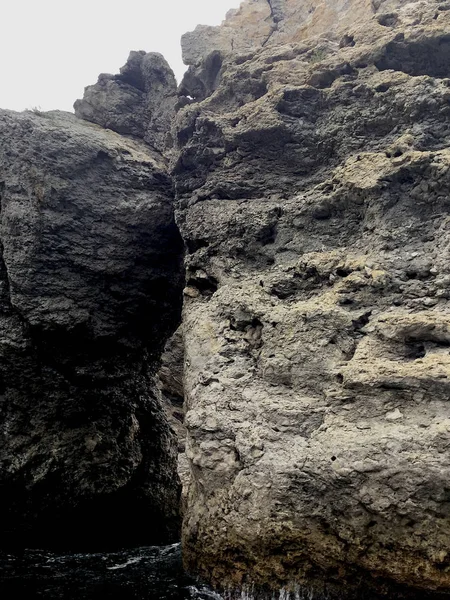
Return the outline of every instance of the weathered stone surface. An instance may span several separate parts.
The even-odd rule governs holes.
[[[178,323],[181,298],[180,264],[182,245],[173,217],[171,182],[163,158],[149,147],[63,113],[0,112],[0,195],[1,199],[0,340],[0,536],[2,545],[74,546],[95,547],[167,541],[177,537],[179,485],[176,473],[176,442],[157,397],[154,375],[156,361],[166,340]]]
[[[170,126],[174,113],[176,98],[176,81],[173,73],[163,56],[157,53],[131,52],[127,62],[118,75],[100,74],[97,84],[86,87],[83,99],[75,101],[75,113],[78,117],[125,135],[129,135],[144,139],[148,144],[161,151],[171,147]]]
[[[182,327],[181,325],[167,342],[161,357],[161,362],[156,381],[160,401],[166,413],[170,425],[178,440],[178,473],[182,487],[181,513],[184,513],[186,500],[190,483],[190,473],[189,462],[185,454],[186,438],[184,395],[184,385],[183,381],[184,365],[184,343]]]
[[[242,3],[239,9],[230,11],[221,27],[199,26],[192,32],[186,33],[182,38],[183,60],[189,67],[180,88],[181,92],[200,101],[217,89],[222,74],[228,71],[227,66],[229,62],[245,63],[258,51],[263,48],[269,50],[265,60],[274,63],[293,53],[302,54],[302,43],[315,47],[319,53],[312,58],[319,63],[326,47],[332,51],[337,44],[344,42],[347,30],[358,26],[361,22],[370,20],[375,14],[380,25],[398,33],[398,9],[402,12],[402,30],[418,23],[425,17],[432,18],[429,8],[431,3],[442,14],[446,9],[446,3],[430,0],[249,0]],[[377,36],[363,35],[358,41],[360,55],[362,44],[367,44],[369,52],[373,53],[379,37],[383,38],[383,32],[371,30]],[[447,63],[445,49],[440,60]],[[353,39],[348,35],[348,44],[353,46]],[[245,75],[241,70],[239,78]]]
[[[172,428],[177,435],[179,451],[184,452],[186,431],[184,425],[184,393],[183,380],[184,358],[184,346],[182,329],[180,326],[167,342],[161,357],[161,364],[158,371],[157,382],[157,386],[161,396],[161,402],[165,409]]]
[[[186,567],[218,585],[252,583],[276,587],[296,585],[337,592],[342,597],[373,593],[417,598],[426,593],[450,595],[450,468],[448,403],[449,355],[449,299],[450,95],[448,63],[450,11],[445,3],[431,1],[286,2],[277,5],[284,16],[266,45],[256,41],[246,57],[224,48],[223,39],[251,38],[242,20],[265,2],[246,2],[196,55],[188,52],[192,78],[207,77],[211,52],[221,54],[220,75],[177,114],[178,157],[172,168],[178,197],[178,222],[188,250],[184,314],[187,450],[192,476],[184,525],[184,547]]]

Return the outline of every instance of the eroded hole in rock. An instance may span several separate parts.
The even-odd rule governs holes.
[[[279,282],[272,286],[270,292],[281,300],[284,300],[294,295],[298,291],[299,287],[298,282],[294,279],[289,279],[291,280],[286,280]]]
[[[296,89],[288,89],[283,92],[283,97],[276,107],[279,113],[301,118],[305,118],[313,122],[316,121],[320,113],[320,109],[324,109],[325,100],[325,96],[323,92],[316,88],[310,87],[305,87]]]
[[[398,149],[393,152],[386,152],[385,154],[387,158],[397,158],[403,155],[403,151],[399,149]]]
[[[344,35],[339,44],[340,48],[349,47],[354,47],[355,45],[354,36],[352,35],[347,34],[345,35]]]
[[[420,342],[411,341],[406,344],[405,351],[405,358],[409,360],[414,360],[422,358],[426,355],[426,350],[424,344]]]
[[[186,242],[186,246],[189,254],[192,254],[199,250],[203,248],[207,248],[210,245],[208,240],[199,238],[195,238],[197,239],[187,239]]]
[[[206,58],[205,64],[205,68],[207,73],[206,80],[206,85],[210,87],[211,89],[215,89],[220,71],[222,67],[223,61],[222,55],[219,51],[215,51]]]
[[[373,314],[369,311],[360,316],[358,319],[352,320],[352,325],[355,331],[357,331],[361,329],[366,326],[369,322],[371,314]]]
[[[185,74],[178,90],[179,95],[195,101],[201,101],[214,92],[218,85],[220,80],[220,75],[223,63],[223,58],[220,51],[215,50],[205,57],[200,68],[197,68],[191,65]]]
[[[401,185],[409,186],[414,184],[415,180],[412,174],[406,170],[402,171],[400,171],[396,177],[397,182]],[[389,182],[389,179],[385,180]]]
[[[261,347],[262,343],[262,334],[264,325],[258,318],[254,318],[250,325],[246,326],[245,331],[244,339],[248,342],[251,347],[257,348]]]
[[[97,154],[97,160],[102,161],[111,159],[108,153],[104,151],[99,151]]]
[[[383,54],[379,60],[374,63],[380,71],[389,70],[401,71],[409,75],[416,76],[427,75],[438,78],[446,78],[450,76],[450,34],[446,34],[440,36],[425,38],[419,41],[404,41],[400,40],[390,42],[386,47]]]
[[[395,27],[397,26],[399,21],[398,16],[396,13],[387,13],[389,14],[384,14],[379,16],[377,19],[378,23],[383,26],[388,27]]]
[[[187,279],[187,286],[193,288],[197,289],[202,295],[207,296],[212,296],[217,290],[219,285],[219,281],[212,275],[208,274],[201,270],[192,273]]]
[[[263,246],[274,244],[276,240],[277,234],[277,226],[274,222],[273,224],[269,224],[261,229],[258,235],[258,239]]]
[[[335,80],[339,78],[344,78],[344,80],[352,80],[358,77],[357,72],[350,64],[346,63],[341,66],[334,69],[326,69],[318,71],[312,74],[308,81],[308,84],[319,89],[325,89],[331,87]]]
[[[339,304],[343,306],[348,305],[352,305],[354,304],[354,300],[353,299],[348,297],[344,297],[339,299]]]

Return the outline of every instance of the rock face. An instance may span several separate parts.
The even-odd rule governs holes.
[[[176,473],[176,442],[157,397],[154,376],[156,361],[169,334],[177,326],[181,301],[181,240],[173,219],[172,190],[164,159],[147,145],[127,139],[63,113],[23,114],[0,112],[1,281],[0,312],[1,331],[0,358],[0,466],[1,544],[96,548],[114,545],[170,541],[177,537],[179,485]]]
[[[161,357],[161,365],[158,371],[157,382],[157,387],[161,396],[161,403],[165,408],[171,426],[177,435],[179,451],[184,453],[186,432],[184,425],[184,392],[183,381],[184,359],[184,345],[182,331],[181,325],[167,342]]]
[[[266,590],[293,589],[298,597],[381,598],[450,598],[450,423],[448,407],[450,372],[450,149],[450,4],[439,0],[247,0],[218,28],[203,26],[183,38],[183,54],[189,69],[176,97],[174,77],[161,55],[133,52],[119,75],[102,75],[76,104],[76,114],[96,126],[56,112],[43,115],[0,113],[0,188],[1,203],[0,372],[0,462],[1,540],[30,544],[149,543],[167,540],[177,530],[178,500],[175,441],[163,409],[178,421],[182,414],[181,397],[185,395],[189,484],[184,502],[183,551],[188,570],[220,587],[249,585]],[[179,322],[183,244],[173,219],[173,186],[176,194],[176,220],[187,251],[182,328],[168,341]],[[170,157],[170,177],[163,152]]]
[[[448,406],[450,371],[449,253],[450,133],[450,12],[448,4],[432,1],[288,1],[268,4],[258,0],[245,2],[220,29],[200,29],[184,38],[185,55],[191,67],[180,90],[197,100],[179,111],[176,124],[179,155],[172,168],[179,201],[177,219],[188,250],[184,314],[187,450],[192,476],[184,523],[183,546],[187,568],[219,586],[250,584],[323,590],[341,597],[376,594],[417,598],[426,592],[450,596],[450,424]]]
[[[125,135],[141,138],[150,145],[161,151],[171,147],[170,127],[174,112],[176,100],[176,81],[173,73],[163,56],[157,53],[149,53],[132,51],[127,62],[118,75],[100,74],[97,84],[86,87],[83,100],[77,100],[74,105],[75,113],[78,117]]]
[[[178,473],[182,487],[181,511],[184,515],[186,500],[190,483],[190,469],[189,462],[186,456],[186,436],[184,394],[184,344],[182,324],[167,342],[161,357],[161,362],[156,381],[160,401],[166,413],[170,425],[178,440]]]

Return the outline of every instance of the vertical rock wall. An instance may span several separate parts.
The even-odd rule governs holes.
[[[184,39],[192,49],[199,34],[201,51],[180,89],[195,99],[177,114],[178,157],[173,169],[178,199],[177,219],[188,250],[184,314],[187,449],[192,475],[183,534],[186,567],[218,585],[296,586],[346,597],[380,594],[388,598],[450,592],[450,526],[448,380],[450,376],[448,288],[448,234],[450,178],[449,77],[450,12],[442,2],[286,2],[277,4],[277,26],[266,43],[253,35],[255,10],[269,9],[264,2],[246,2],[220,30],[211,31],[211,44],[205,48],[203,28]],[[211,81],[215,83],[198,91],[198,81]],[[260,30],[275,13],[274,3]]]
[[[0,316],[0,535],[2,545],[53,546],[92,548],[164,542],[177,539],[179,524],[179,484],[176,472],[176,443],[157,397],[153,374],[164,342],[178,323],[181,300],[181,267],[182,243],[173,218],[171,181],[163,157],[145,144],[127,139],[63,113],[22,113],[0,112],[1,283]]]

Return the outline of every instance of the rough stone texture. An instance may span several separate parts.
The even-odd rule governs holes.
[[[192,476],[182,539],[187,568],[218,585],[252,583],[274,587],[297,585],[338,592],[340,598],[373,593],[417,598],[426,592],[450,596],[450,425],[448,403],[450,368],[449,271],[450,113],[450,4],[436,1],[383,1],[313,2],[294,0],[278,4],[277,30],[265,45],[258,38],[245,56],[224,46],[224,40],[252,39],[249,31],[259,31],[252,19],[267,9],[263,1],[245,2],[195,55],[195,34],[184,39],[186,60],[193,66],[180,90],[198,99],[179,111],[177,121],[178,158],[172,167],[178,198],[178,222],[188,250],[184,313],[187,450]],[[191,85],[194,78],[212,82],[197,93]],[[211,67],[211,53],[221,58]]]
[[[179,327],[165,345],[164,351],[161,356],[161,364],[158,371],[157,386],[161,396],[161,402],[165,409],[171,426],[177,436],[179,452],[184,452],[186,431],[184,425],[184,394],[183,381],[184,359],[184,347],[182,329],[183,328]]]
[[[0,195],[1,199],[0,338],[0,544],[95,548],[132,543],[156,543],[177,538],[179,487],[176,471],[176,444],[159,401],[153,377],[157,359],[168,336],[177,325],[181,301],[181,241],[173,218],[172,191],[164,160],[149,147],[63,113],[0,112]]]
[[[161,362],[156,381],[160,401],[165,411],[171,427],[175,434],[178,441],[178,465],[177,469],[182,487],[181,512],[184,515],[186,500],[190,483],[190,473],[189,462],[185,454],[186,438],[184,395],[184,385],[183,381],[184,367],[184,343],[182,327],[181,325],[168,340],[161,356]]]
[[[397,27],[396,18],[398,8],[403,12],[403,25],[408,26],[415,21],[420,22],[423,12],[434,0],[418,0],[246,0],[238,9],[230,10],[224,23],[218,27],[200,25],[192,32],[186,33],[182,38],[183,61],[190,67],[180,87],[181,93],[201,101],[218,88],[222,73],[226,72],[229,60],[242,63],[252,58],[256,51],[266,47],[269,51],[267,60],[277,62],[283,53],[301,52],[301,43],[306,42],[309,47],[315,42],[319,42],[317,59],[321,58],[325,42],[345,43],[345,37],[341,39],[343,31],[371,18],[375,12],[381,24],[390,27]],[[448,4],[435,0],[435,10],[446,12]],[[367,38],[359,43],[369,43],[369,52],[373,51],[376,39]],[[410,24],[405,24],[405,17],[409,18]],[[228,94],[232,91],[228,85]],[[353,44],[350,38],[347,43]]]
[[[130,53],[128,60],[118,75],[100,74],[97,84],[86,87],[83,99],[76,101],[74,105],[75,113],[78,117],[125,135],[129,135],[144,139],[148,144],[161,151],[171,148],[170,124],[174,115],[177,85],[174,74],[162,55],[156,53],[134,52]]]

